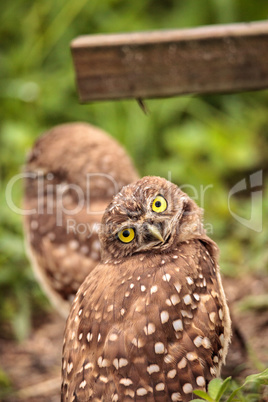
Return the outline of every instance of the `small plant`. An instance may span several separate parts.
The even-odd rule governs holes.
[[[233,401],[242,402],[256,402],[260,401],[260,388],[268,384],[268,368],[262,372],[257,374],[251,375],[246,378],[243,384],[239,386],[229,377],[224,380],[218,379],[218,378],[211,380],[208,386],[208,392],[203,391],[199,390],[194,391],[194,394],[203,399],[195,399],[191,402],[202,402],[205,400],[209,402],[229,402]],[[249,384],[253,385],[249,391]]]

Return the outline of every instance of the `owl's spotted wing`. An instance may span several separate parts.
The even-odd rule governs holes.
[[[82,208],[82,210],[74,215],[66,213],[62,214],[60,226],[57,223],[58,209],[56,194],[51,194],[49,198],[40,199],[32,198],[28,203],[27,207],[31,209],[37,208],[38,202],[43,202],[44,208],[43,213],[36,213],[25,217],[24,227],[27,239],[28,253],[36,275],[50,299],[58,310],[63,316],[67,317],[69,313],[71,303],[80,285],[88,274],[97,264],[100,259],[100,245],[98,235],[98,227],[102,217],[102,213],[91,215],[87,214],[86,208]],[[77,204],[67,192],[61,201],[68,197],[68,206],[70,211],[74,210]],[[106,208],[106,202],[98,201],[98,207],[102,208],[101,213]],[[47,210],[50,200],[53,207],[48,214]]]
[[[194,389],[205,389],[207,382],[217,374],[226,353],[226,341],[229,337],[228,315],[217,269],[205,246],[198,241],[193,241],[189,244],[183,244],[171,254],[155,255],[148,259],[145,255],[133,256],[126,261],[115,265],[101,265],[87,279],[79,291],[66,327],[63,361],[63,401],[74,400],[82,401],[96,398],[102,400],[187,401],[192,399]]]

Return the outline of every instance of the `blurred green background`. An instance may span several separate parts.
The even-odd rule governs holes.
[[[158,1],[142,0],[129,1],[115,0],[73,0],[44,1],[14,0],[0,2],[1,23],[0,28],[1,47],[0,54],[0,153],[1,169],[0,206],[0,337],[22,339],[29,334],[34,317],[50,308],[34,278],[24,251],[21,217],[10,210],[5,201],[5,187],[12,177],[22,171],[26,155],[36,138],[44,131],[57,124],[73,121],[85,121],[97,125],[110,133],[121,142],[132,156],[140,175],[154,174],[166,177],[180,185],[186,184],[195,187],[183,187],[205,210],[205,221],[212,238],[218,242],[221,250],[221,266],[224,274],[238,277],[254,271],[258,275],[268,275],[268,229],[265,220],[268,215],[268,199],[265,194],[268,178],[268,91],[238,94],[205,96],[187,96],[146,101],[150,114],[145,117],[135,101],[102,102],[84,105],[79,104],[75,86],[74,73],[69,47],[71,40],[82,34],[105,33],[168,28],[192,27],[201,25],[260,20],[268,17],[268,0],[253,1],[249,0],[162,0]],[[263,229],[260,233],[247,228],[233,218],[228,208],[228,195],[231,188],[239,181],[263,169],[263,195],[254,206],[254,214],[263,215]],[[231,211],[249,220],[251,212],[251,200],[249,191],[232,196]],[[13,199],[19,207],[23,190],[20,181],[13,190]],[[203,200],[200,193],[208,186]]]

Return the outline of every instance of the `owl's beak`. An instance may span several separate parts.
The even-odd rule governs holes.
[[[164,242],[164,240],[159,230],[156,226],[151,224],[147,224],[147,227],[146,227],[151,236],[158,240],[161,240],[159,241]]]

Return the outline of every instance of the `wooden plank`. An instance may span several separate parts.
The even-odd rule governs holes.
[[[244,23],[228,25],[209,26],[190,29],[169,30],[121,34],[93,35],[79,37],[72,42],[71,47],[76,75],[77,84],[80,100],[84,102],[95,100],[130,98],[143,98],[162,97],[193,93],[219,93],[255,90],[268,88],[268,21]]]

